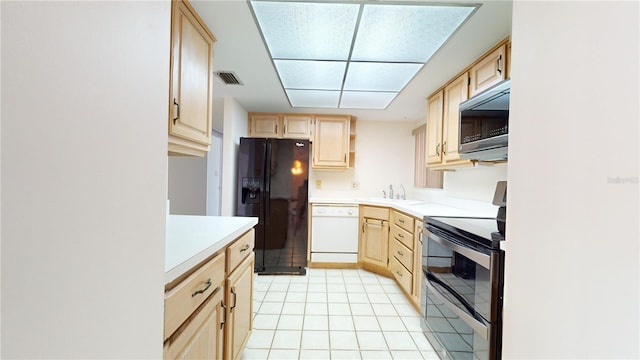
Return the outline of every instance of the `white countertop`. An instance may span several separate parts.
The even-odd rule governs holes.
[[[258,218],[251,217],[196,216],[180,215],[167,215],[165,253],[165,284],[169,283],[233,241],[258,223]]]
[[[313,204],[349,204],[368,205],[389,207],[413,216],[419,218],[426,216],[459,216],[492,217],[496,215],[497,211],[490,213],[484,211],[465,209],[419,200],[409,200],[378,198],[312,198],[308,201]]]

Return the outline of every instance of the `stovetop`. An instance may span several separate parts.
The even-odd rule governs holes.
[[[424,219],[425,228],[430,225],[450,233],[453,235],[464,238],[489,248],[496,249],[500,249],[500,244],[506,240],[504,234],[504,223],[500,224],[496,218],[459,217],[429,216],[425,216]]]

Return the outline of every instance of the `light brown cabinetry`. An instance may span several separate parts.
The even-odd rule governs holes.
[[[261,113],[249,113],[249,137],[283,138],[306,139],[311,139],[312,116],[304,114],[283,114]]]
[[[507,60],[506,55],[506,44],[500,46],[475,64],[469,71],[470,84],[469,91],[469,96],[471,97],[506,79]]]
[[[312,168],[325,169],[344,169],[353,167],[355,159],[355,119],[347,115],[315,115],[314,120],[313,153],[312,164]]]
[[[455,170],[456,168],[473,166],[474,164],[471,160],[461,159],[458,152],[459,142],[459,107],[460,103],[505,79],[509,76],[508,72],[509,64],[507,52],[511,44],[505,39],[433,94],[427,100],[427,129],[426,158],[426,166],[433,170]]]
[[[247,341],[251,331],[253,276],[254,257],[253,252],[255,230],[251,229],[203,263],[195,267],[167,286],[165,293],[164,359],[238,359]]]
[[[202,156],[209,151],[210,145],[212,113],[213,55],[213,45],[216,40],[195,11],[188,2],[184,1],[172,1],[172,21],[169,100],[168,139],[168,154],[173,155],[191,155]]]
[[[227,308],[227,327],[225,345],[225,359],[230,360],[234,360],[238,359],[250,336],[252,325],[252,301],[253,283],[254,255],[252,251],[248,251],[248,255],[238,267],[230,273],[226,281],[228,310]]]
[[[427,100],[427,128],[426,165],[440,165],[442,162],[442,138],[443,134],[442,130],[443,124],[443,108],[444,100],[443,91],[439,91]]]
[[[392,250],[390,254],[390,270],[398,283],[405,293],[411,296],[413,292],[414,256],[414,218],[392,209],[391,214],[392,223],[391,228],[392,237],[390,240],[390,246]]]
[[[369,206],[361,206],[360,211],[360,223],[361,227],[360,238],[360,250],[359,252],[360,262],[364,264],[386,269],[388,266],[389,232],[389,210],[385,208]]]
[[[458,151],[459,139],[458,141],[459,117],[459,104],[468,98],[468,74],[465,72],[456,79],[447,85],[445,88],[428,99],[427,138],[427,145],[426,150],[427,166],[434,170],[445,170],[463,166],[473,166],[471,160],[464,160],[460,159]]]

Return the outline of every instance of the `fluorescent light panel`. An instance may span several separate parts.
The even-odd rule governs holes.
[[[429,59],[474,10],[476,5],[451,5],[419,4],[403,5],[384,3],[325,3],[254,0],[250,2],[257,22],[282,84],[293,107],[325,107],[385,109]]]

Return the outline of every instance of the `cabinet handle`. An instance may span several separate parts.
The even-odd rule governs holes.
[[[423,242],[422,238],[423,232],[422,228],[421,230],[419,230],[418,234],[418,238],[420,243],[424,243]]]
[[[233,309],[236,307],[237,303],[237,293],[235,291],[235,287],[231,287],[231,294],[233,294],[234,298],[233,304],[230,308],[230,312],[233,312]]]
[[[224,302],[224,300],[221,300],[221,307],[225,310],[223,311],[224,315],[224,319],[223,319],[220,324],[220,328],[221,330],[226,323],[227,319],[227,315],[226,313],[227,307]]]
[[[436,155],[439,156],[440,156],[440,143],[438,143],[436,147]]]
[[[362,233],[365,233],[365,224],[363,221],[362,226]]]
[[[500,55],[497,60],[497,72],[500,74],[502,74],[502,69],[500,68],[502,68],[501,64],[502,60],[502,55]]]
[[[404,238],[403,234],[399,233],[398,232],[397,236],[402,239],[404,239]]]
[[[287,124],[283,125],[283,134],[286,134],[286,125]]]
[[[404,224],[405,220],[404,222],[404,219],[400,218],[399,220],[398,218],[398,222],[402,224]]]
[[[402,273],[401,273],[398,271],[396,271],[396,274],[401,277],[403,277]]]
[[[206,282],[204,288],[193,292],[191,296],[193,297],[199,294],[201,294],[208,290],[211,286],[212,285],[210,277]]]
[[[251,245],[247,244],[242,248],[240,250],[241,253],[248,250],[251,247],[249,246]]]
[[[400,251],[398,249],[397,253],[398,255],[403,256],[405,255]]]
[[[176,116],[173,120],[174,125],[180,117],[180,105],[177,103],[175,97],[173,100],[173,104],[177,106],[177,118]]]
[[[344,161],[346,164],[347,160],[347,156],[345,153],[344,157]]]
[[[443,155],[446,155],[447,153],[446,149],[447,147],[447,141],[446,141],[443,143],[442,150]]]
[[[275,126],[275,133],[277,134],[278,125],[276,123]]]

